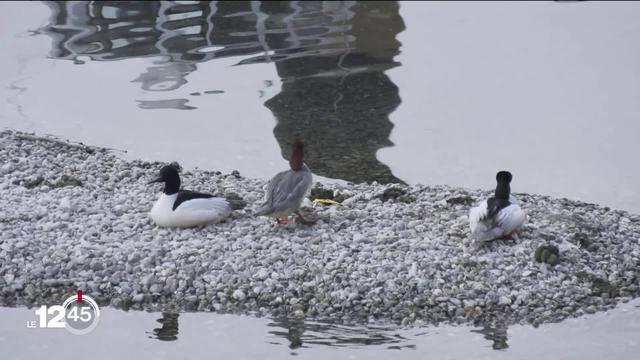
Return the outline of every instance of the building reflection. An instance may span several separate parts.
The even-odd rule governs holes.
[[[379,149],[393,145],[389,138],[392,126],[388,116],[401,102],[398,89],[384,72],[398,65],[393,59],[400,51],[396,35],[404,29],[397,2],[314,1],[260,2],[135,1],[131,2],[107,1],[45,1],[52,11],[49,24],[41,30],[53,38],[51,57],[81,62],[89,60],[104,61],[153,56],[154,64],[132,81],[137,82],[146,91],[172,91],[186,84],[188,75],[196,72],[199,63],[224,57],[241,56],[238,65],[273,62],[282,81],[282,91],[265,103],[278,121],[273,132],[286,159],[293,138],[303,138],[307,145],[306,162],[317,175],[355,182],[402,182],[375,157]],[[186,98],[139,102],[141,108],[170,108],[193,110]]]
[[[398,11],[398,4],[393,2],[360,2],[343,10],[342,17],[344,23],[351,25],[340,34],[345,43],[333,54],[288,58],[276,62],[277,71],[283,82],[281,92],[264,103],[274,114],[278,122],[273,132],[281,147],[283,157],[287,158],[292,139],[299,138],[305,139],[308,154],[305,160],[314,173],[353,182],[368,182],[374,180],[384,183],[403,182],[394,176],[388,167],[377,160],[376,153],[382,148],[393,145],[389,138],[393,126],[388,117],[401,102],[397,87],[384,72],[398,65],[393,59],[399,52],[399,44],[395,36],[405,28]],[[306,49],[322,48],[322,44],[308,45]]]

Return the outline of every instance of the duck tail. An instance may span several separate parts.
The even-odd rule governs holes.
[[[244,208],[247,204],[247,202],[238,195],[230,192],[231,193],[225,193],[224,197],[227,202],[232,210],[239,210]]]
[[[496,227],[488,226],[483,222],[479,222],[473,231],[472,236],[477,242],[482,243],[499,238],[502,234],[502,230]]]
[[[262,205],[264,206],[259,207],[254,213],[255,216],[264,216],[270,213],[270,207],[268,206]]]
[[[228,201],[230,205],[233,210],[239,210],[245,208],[247,204],[247,202],[243,200],[228,200]]]

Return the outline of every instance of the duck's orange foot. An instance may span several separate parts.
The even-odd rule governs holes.
[[[277,224],[288,224],[289,222],[290,221],[286,218],[276,218]]]

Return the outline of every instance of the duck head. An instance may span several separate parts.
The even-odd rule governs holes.
[[[295,171],[302,169],[303,163],[304,147],[304,143],[300,140],[294,141],[292,154],[289,161],[291,169]]]
[[[173,164],[162,167],[157,178],[148,183],[164,182],[165,186],[163,192],[168,195],[174,194],[178,192],[180,187],[180,178],[178,172],[179,167]]]
[[[501,199],[508,200],[510,195],[510,183],[512,180],[512,174],[507,171],[499,171],[496,175],[497,184],[495,194],[495,199]]]
[[[496,178],[497,182],[503,182],[510,183],[512,179],[512,174],[508,171],[500,171],[496,174]]]

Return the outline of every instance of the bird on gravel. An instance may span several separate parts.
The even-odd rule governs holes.
[[[289,161],[290,169],[276,174],[269,182],[266,188],[264,203],[256,210],[255,215],[260,216],[267,216],[275,218],[278,224],[287,224],[289,215],[295,213],[302,224],[311,225],[316,222],[304,218],[299,209],[304,198],[311,188],[313,179],[311,171],[303,161],[304,151],[304,146],[303,141],[294,141],[292,154]]]
[[[517,199],[510,194],[510,183],[512,179],[511,173],[507,171],[499,171],[496,176],[497,184],[494,196],[483,201],[469,211],[469,222],[472,236],[477,242],[482,243],[496,239],[503,238],[511,238],[524,224],[526,217],[525,213],[518,204]]]
[[[173,162],[173,164],[162,167],[158,177],[149,183],[164,182],[164,188],[158,199],[150,211],[150,216],[156,225],[163,227],[193,227],[198,226],[202,227],[206,225],[222,221],[230,216],[233,210],[241,209],[247,204],[241,200],[231,200],[209,194],[180,189],[181,182],[178,172],[180,166]]]

